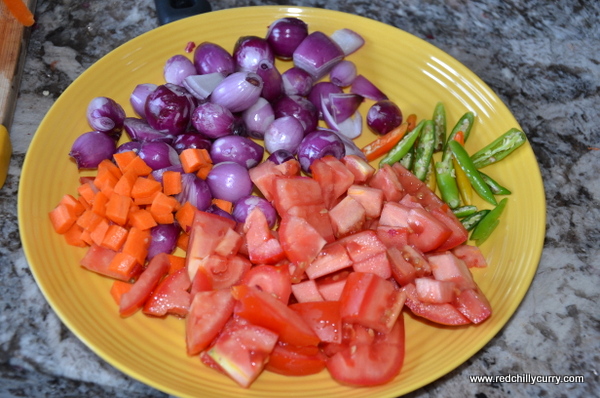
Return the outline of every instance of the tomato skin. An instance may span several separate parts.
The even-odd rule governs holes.
[[[292,287],[288,267],[286,263],[278,266],[262,264],[253,267],[245,273],[244,277],[240,283],[260,290],[271,294],[278,298],[282,302],[287,304],[292,292]]]
[[[294,346],[284,343],[278,342],[274,348],[265,367],[266,370],[276,373],[288,376],[302,376],[319,373],[326,367],[326,357],[318,346]]]
[[[419,300],[418,297],[415,285],[411,283],[406,285],[401,288],[406,294],[406,299],[405,303],[412,313],[418,316],[439,324],[446,325],[463,325],[471,323],[467,318],[450,303],[435,304],[433,303],[424,303]]]
[[[139,310],[150,296],[160,281],[167,273],[170,267],[170,262],[166,253],[160,253],[155,256],[150,261],[147,267],[132,286],[130,290],[122,295],[119,307],[119,312],[122,317],[127,317],[132,315]]]
[[[217,290],[204,291],[196,293],[192,300],[188,316],[186,318],[186,342],[188,355],[196,355],[208,347],[223,328],[231,317],[234,309],[235,301],[229,289]]]
[[[403,365],[405,353],[405,334],[403,317],[399,317],[391,331],[386,334],[376,332],[373,342],[357,343],[343,347],[327,360],[327,368],[334,379],[343,384],[354,386],[373,386],[387,383],[398,375]]]
[[[309,345],[317,345],[320,341],[318,337],[302,318],[285,304],[268,293],[260,291],[245,285],[238,285],[231,288],[233,296],[238,302],[234,310],[237,315],[258,326],[264,327],[278,334],[281,341],[287,343],[300,346]]]
[[[465,262],[468,268],[482,268],[487,267],[487,262],[485,258],[478,247],[466,244],[462,244],[457,246],[452,249],[452,253],[457,257]]]
[[[482,292],[477,288],[473,289],[465,289],[455,298],[453,305],[466,317],[475,324],[479,324],[491,316],[492,312],[491,306],[488,300]]]
[[[301,316],[318,336],[322,342],[331,343],[341,343],[342,339],[342,320],[340,310],[341,306],[339,301],[322,301],[318,302],[293,303],[289,307]]]

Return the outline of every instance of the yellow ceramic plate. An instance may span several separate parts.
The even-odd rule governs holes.
[[[342,386],[333,381],[326,371],[314,376],[294,378],[265,373],[247,390],[242,390],[231,380],[203,366],[197,357],[189,358],[185,352],[183,321],[175,319],[161,320],[149,318],[140,313],[122,320],[109,293],[111,281],[81,268],[77,265],[85,250],[67,246],[52,230],[47,215],[65,193],[76,194],[79,174],[67,155],[73,141],[79,134],[89,130],[85,118],[86,105],[95,96],[108,96],[123,104],[128,114],[133,115],[127,99],[136,84],[149,82],[161,84],[164,61],[174,54],[183,54],[188,42],[213,41],[231,51],[238,36],[250,34],[264,36],[269,23],[283,16],[297,16],[306,21],[311,29],[330,33],[339,28],[352,28],[365,37],[366,45],[351,57],[361,72],[385,91],[406,112],[428,119],[437,101],[445,102],[451,126],[467,109],[477,113],[476,127],[466,147],[473,152],[510,128],[519,126],[511,113],[492,91],[476,76],[453,58],[429,44],[396,28],[365,18],[327,10],[287,7],[252,7],[213,12],[166,25],[141,36],[117,48],[83,73],[56,102],[39,127],[25,160],[19,192],[19,218],[23,245],[33,273],[44,295],[65,324],[97,354],[120,370],[151,386],[177,396],[228,397],[252,396],[259,397],[393,397],[409,392],[436,380],[464,362],[486,344],[506,323],[520,303],[530,284],[539,262],[545,230],[545,201],[539,168],[528,143],[501,163],[487,168],[487,172],[513,191],[499,228],[481,248],[489,261],[489,268],[474,270],[475,278],[493,306],[494,315],[482,325],[456,328],[436,327],[406,315],[407,341],[405,365],[400,375],[390,384],[367,389],[358,389]],[[366,134],[357,141],[361,147],[374,137]]]

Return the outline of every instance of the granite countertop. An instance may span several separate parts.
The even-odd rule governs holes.
[[[432,0],[360,1],[309,0],[288,2],[295,5],[325,8],[366,16],[403,29],[451,54],[482,78],[505,102],[527,134],[541,168],[547,201],[546,237],[539,267],[527,296],[506,326],[475,356],[444,377],[409,395],[413,397],[504,397],[509,396],[588,397],[600,395],[600,315],[597,304],[600,299],[600,65],[600,3],[591,1],[499,0]],[[7,181],[0,194],[0,397],[69,396],[120,397],[160,397],[166,395],[126,376],[95,355],[60,322],[36,286],[21,247],[16,213],[19,176],[27,148],[42,118],[61,93],[80,73],[116,46],[158,26],[153,0],[124,1],[39,0],[11,133],[14,150]],[[523,383],[469,384],[468,375],[502,375],[520,373],[539,375],[583,375],[586,382],[555,385],[547,382],[530,385]],[[279,1],[213,1],[213,10],[252,5],[279,5]]]

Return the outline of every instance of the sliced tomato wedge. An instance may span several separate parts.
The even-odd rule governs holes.
[[[119,307],[119,312],[122,317],[127,317],[132,315],[140,309],[141,309],[156,287],[169,270],[170,264],[167,253],[160,253],[152,258],[147,267],[132,286],[130,290],[122,295]]]
[[[340,310],[341,306],[339,301],[322,301],[318,302],[293,303],[289,307],[300,315],[318,336],[322,342],[333,343],[341,343],[342,339],[342,320]]]
[[[186,337],[187,351],[188,355],[196,355],[207,348],[232,316],[235,301],[229,289],[197,292],[193,297],[188,316],[186,318]]]
[[[270,294],[245,285],[238,285],[231,289],[233,295],[238,301],[234,311],[239,316],[258,326],[264,327],[278,334],[281,341],[290,344],[299,346],[319,344],[320,340],[307,323],[295,312],[286,305]]]
[[[292,287],[290,279],[289,268],[287,264],[277,265],[268,265],[264,264],[255,266],[245,273],[244,277],[240,283],[271,294],[287,305],[292,292]]]
[[[302,376],[319,373],[326,367],[325,363],[326,357],[319,347],[315,346],[295,346],[278,342],[269,356],[269,360],[265,366],[265,370],[284,375],[291,376]]]
[[[415,285],[411,283],[404,286],[401,289],[406,292],[406,299],[405,303],[414,315],[424,318],[438,324],[449,325],[463,325],[471,323],[468,318],[467,318],[450,303],[443,303],[439,304],[431,303],[424,303],[419,300],[418,297]]]
[[[159,284],[156,289],[145,303],[143,309],[143,313],[154,316],[163,316],[168,314],[172,314],[181,317],[185,317],[188,313],[191,302],[191,296],[188,290],[191,286],[191,282],[186,269],[182,268],[164,278]]]
[[[392,330],[388,333],[376,333],[374,339],[369,343],[348,345],[344,347],[327,360],[327,368],[334,379],[341,383],[353,386],[370,386],[383,384],[388,382],[398,375],[403,365],[405,353],[405,334],[403,317],[399,317]]]

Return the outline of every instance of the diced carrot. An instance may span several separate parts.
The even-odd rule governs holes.
[[[115,280],[112,285],[110,291],[110,293],[117,305],[119,305],[121,300],[122,295],[130,290],[132,286],[132,284],[124,281],[116,280]]]
[[[163,192],[167,195],[174,195],[179,194],[182,190],[182,186],[181,173],[177,171],[168,170],[163,173],[162,183],[163,185]]]
[[[108,159],[103,159],[99,164],[97,168],[98,172],[106,170],[111,173],[115,177],[118,179],[122,176],[122,172],[117,165],[110,160]]]
[[[184,257],[171,254],[168,254],[169,261],[170,265],[169,272],[167,273],[171,274],[185,267],[186,258]]]
[[[148,196],[138,197],[133,199],[134,204],[138,205],[139,206],[144,206],[151,205],[155,198],[159,193],[161,191],[157,191]]]
[[[67,231],[64,235],[66,243],[72,246],[82,247],[86,247],[88,245],[86,241],[82,238],[83,231],[84,233],[83,228],[78,225],[79,224],[74,223]]]
[[[125,167],[123,171],[125,174],[128,170],[132,170],[139,176],[147,176],[152,172],[152,168],[147,165],[141,157],[137,156],[131,160]]]
[[[160,183],[156,181],[140,176],[136,180],[132,188],[131,195],[132,198],[137,198],[148,197],[157,192],[162,191],[162,187]]]
[[[72,195],[70,194],[64,194],[59,203],[68,206],[72,208],[76,216],[78,216],[82,214],[85,210],[85,208],[81,201],[80,201]]]
[[[118,182],[119,178],[114,174],[112,169],[108,167],[100,167],[100,163],[97,174],[94,180],[94,185],[100,190],[104,192],[108,197],[112,192],[117,182]]]
[[[77,199],[83,208],[87,210],[87,209],[91,209],[91,205],[84,197],[80,196],[78,196]]]
[[[35,21],[33,13],[28,8],[26,3],[22,0],[4,0],[4,2],[7,7],[9,11],[18,22],[27,27],[32,26]]]
[[[172,197],[165,194],[161,192],[158,192],[155,197],[150,207],[150,211],[155,220],[160,224],[172,224],[175,219],[173,214],[176,209],[178,202]]]
[[[80,197],[84,198],[87,203],[91,206],[95,197],[96,193],[99,191],[97,187],[91,182],[87,181],[83,183],[77,188],[78,193]]]
[[[99,215],[95,213],[90,209],[88,209],[78,217],[76,223],[85,230],[89,231],[93,230],[104,217]]]
[[[206,164],[200,167],[196,174],[198,178],[204,179],[205,181],[209,173],[212,169],[213,165],[209,163],[210,164]]]
[[[91,233],[90,230],[84,229],[83,230],[81,234],[81,240],[85,242],[88,246],[90,246],[94,243],[91,237]]]
[[[190,236],[186,233],[180,233],[177,240],[177,247],[185,251],[187,251]]]
[[[110,225],[107,219],[102,217],[98,223],[93,230],[90,230],[90,236],[92,240],[96,245],[100,246],[108,229]]]
[[[96,195],[92,204],[92,206],[91,210],[96,214],[103,217],[106,215],[106,206],[109,199],[107,195],[103,192],[99,191]]]
[[[181,164],[185,173],[192,173],[197,172],[201,168],[206,165],[212,163],[209,153],[206,149],[194,148],[187,148],[180,153],[179,157],[181,161]]]
[[[175,217],[184,232],[189,233],[192,225],[196,210],[198,209],[189,202],[185,202],[176,212]]]
[[[106,210],[105,214],[108,219],[120,225],[125,225],[128,219],[128,216],[130,212],[130,208],[132,200],[130,197],[122,195],[115,193],[113,193],[108,200],[106,204]]]
[[[121,195],[130,196],[134,185],[137,178],[138,177],[135,170],[127,170],[121,177],[115,185],[113,192],[117,193]]]
[[[126,240],[128,233],[127,229],[119,225],[115,224],[111,224],[106,232],[101,244],[102,246],[110,249],[115,251],[119,251],[123,245]]]
[[[131,225],[142,230],[147,230],[157,225],[157,223],[150,212],[145,209],[141,209],[134,212],[129,213],[129,221]]]
[[[133,226],[129,231],[127,238],[121,250],[123,252],[131,255],[136,258],[139,264],[143,265],[145,262],[151,238],[150,231],[148,230],[141,230],[137,227]]]
[[[115,162],[121,171],[124,173],[127,166],[134,158],[138,157],[137,153],[133,151],[124,151],[126,152],[121,152],[113,154],[113,160],[114,158]]]
[[[117,252],[111,261],[108,267],[109,271],[117,273],[121,275],[126,278],[128,278],[131,276],[132,272],[139,263],[135,257],[128,253],[121,252]]]
[[[54,209],[49,212],[49,217],[54,229],[57,233],[62,234],[66,233],[77,220],[77,216],[73,208],[64,204],[58,204]]]
[[[231,214],[233,209],[233,204],[232,202],[217,198],[212,198],[212,203],[221,209]]]

